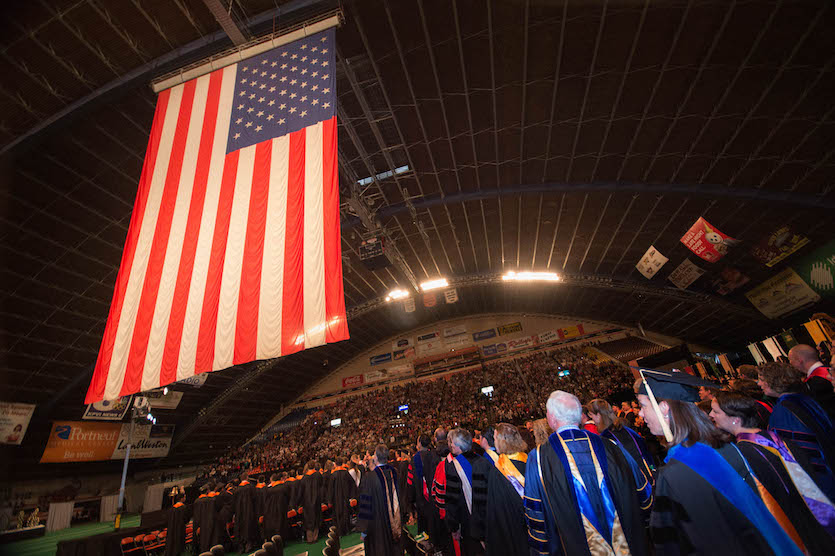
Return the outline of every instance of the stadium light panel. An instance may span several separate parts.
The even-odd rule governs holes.
[[[445,287],[449,286],[447,279],[443,278],[434,280],[428,281],[421,284],[421,290],[425,292],[428,291]]]
[[[386,298],[386,301],[398,300],[403,299],[410,296],[410,294],[407,290],[399,289],[391,290]]]
[[[520,272],[510,271],[501,277],[505,281],[548,281],[555,282],[560,280],[560,278],[556,273],[546,272],[536,272],[526,271]]]

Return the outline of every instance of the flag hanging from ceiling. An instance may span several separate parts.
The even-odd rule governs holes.
[[[117,398],[237,364],[287,355],[307,348],[348,339],[341,268],[334,60],[334,32],[331,28],[160,92],[110,312],[86,402]]]

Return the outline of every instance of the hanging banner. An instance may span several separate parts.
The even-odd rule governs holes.
[[[485,330],[478,332],[472,334],[473,341],[476,342],[496,337],[496,330],[492,328],[491,329]]]
[[[658,271],[669,259],[656,250],[654,246],[650,246],[644,255],[636,265],[636,269],[646,278],[652,278]]]
[[[408,357],[413,357],[415,354],[415,347],[409,347],[404,349],[396,350],[392,353],[392,360],[400,360],[404,359]]]
[[[777,361],[779,356],[782,356],[786,355],[775,336],[770,338],[765,339],[762,343],[774,361]]]
[[[414,298],[410,297],[409,297],[405,299],[404,298],[403,303],[404,311],[408,313],[414,312],[416,307]]]
[[[45,463],[78,462],[91,461],[116,460],[124,458],[128,435],[131,427],[130,423],[67,421],[54,422],[40,462]],[[174,426],[134,425],[132,440],[131,457],[142,458],[165,457],[169,452]]]
[[[734,369],[729,360],[727,354],[721,354],[719,357],[720,362],[726,374],[733,374]]]
[[[443,337],[447,338],[460,335],[467,333],[467,329],[465,325],[458,325],[451,327],[445,328],[443,331]]]
[[[516,322],[508,324],[499,326],[497,328],[499,335],[504,335],[521,332],[522,330],[522,326],[520,322]]]
[[[507,341],[507,351],[513,351],[533,346],[534,342],[532,336],[527,336]]]
[[[428,308],[436,306],[437,300],[436,295],[433,291],[432,293],[425,293],[423,297],[424,306]]]
[[[390,362],[392,359],[392,352],[387,352],[389,353],[380,354],[373,356],[369,358],[371,367],[372,366],[384,363]]]
[[[685,246],[695,254],[704,260],[710,262],[715,262],[722,258],[727,253],[729,248],[738,242],[729,236],[728,236],[709,224],[703,217],[700,217],[683,236],[680,240]]]
[[[700,361],[696,363],[696,367],[700,376],[704,379],[708,378],[706,370],[704,363]]]
[[[417,336],[417,345],[428,342],[432,342],[440,338],[440,331],[435,331],[427,333]]]
[[[455,288],[444,291],[445,302],[448,304],[456,303],[459,299],[457,289]]]
[[[183,396],[183,392],[173,391],[169,390],[168,394],[164,394],[164,389],[158,389],[143,393],[143,396],[147,398],[151,408],[158,409],[176,409],[180,402]]]
[[[801,278],[816,292],[821,296],[830,297],[835,297],[835,241],[834,239],[798,261],[793,267]]]
[[[678,289],[686,289],[696,280],[706,272],[697,266],[688,259],[686,259],[667,277]]]
[[[762,240],[752,251],[753,257],[768,267],[772,267],[792,254],[804,246],[809,242],[808,238],[794,233],[789,226],[785,225],[780,227]]]
[[[753,343],[748,346],[748,348],[756,363],[758,365],[765,363],[766,361],[759,348],[756,343]]]
[[[342,378],[342,388],[352,388],[364,384],[364,375],[360,374]]]
[[[88,405],[86,410],[82,418],[84,420],[94,420],[121,421],[130,406],[132,396],[126,396],[113,401],[105,400]],[[196,376],[203,376],[207,373],[203,373]]]
[[[36,406],[32,404],[9,402],[0,402],[0,444],[5,444],[20,445],[24,437]]]
[[[798,344],[798,342],[794,336],[791,330],[785,331],[780,334],[782,340],[788,349],[790,349]]]
[[[721,272],[719,277],[715,279],[711,282],[711,286],[716,293],[723,296],[731,293],[735,290],[748,283],[750,279],[738,269],[734,267],[726,266]]]
[[[829,338],[820,320],[816,319],[806,323],[804,325],[808,332],[812,338],[815,345],[819,345],[820,343],[825,341],[829,341]]]
[[[767,317],[774,319],[820,300],[820,296],[805,283],[790,267],[745,294],[751,303]]]
[[[403,338],[396,340],[392,343],[392,349],[395,350],[411,347],[414,345],[413,338],[409,337],[410,338]]]

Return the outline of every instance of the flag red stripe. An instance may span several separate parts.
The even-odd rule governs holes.
[[[195,373],[209,372],[213,369],[214,353],[219,299],[223,266],[225,255],[240,150],[236,150],[226,156],[221,181],[221,187],[209,265],[206,282],[206,288],[202,307],[195,366]]]
[[[329,343],[347,339],[348,335],[344,304],[339,211],[339,199],[337,165],[337,134],[336,117],[323,121],[323,204],[324,250],[325,310],[328,324],[326,330],[326,341]]]
[[[160,374],[160,386],[177,381],[177,370],[184,323],[201,221],[203,214],[207,183],[208,179],[223,75],[223,70],[217,70],[211,74],[206,102],[206,106],[195,174],[194,187],[188,217],[167,332]]]
[[[116,282],[113,299],[96,365],[91,383],[84,402],[89,403],[103,399],[118,326],[138,241],[157,157],[170,93],[170,89],[160,93],[157,103],[142,172],[140,177],[132,219],[127,235],[120,269]]]
[[[197,81],[192,80],[185,83],[172,146],[171,157],[167,171],[156,228],[154,234],[135,322],[125,374],[120,395],[124,396],[141,390],[144,365],[163,268],[179,186],[190,121]]]
[[[303,247],[304,235],[304,188],[305,166],[305,149],[306,129],[289,134],[289,164],[286,212],[286,229],[284,259],[284,271],[282,309],[282,355],[287,355],[304,349],[303,335],[304,329]],[[300,335],[303,339],[296,343]]]
[[[272,148],[272,141],[265,141],[256,145],[252,183],[242,265],[236,322],[233,362],[237,364],[255,360],[256,356],[261,275],[264,250],[264,243]]]

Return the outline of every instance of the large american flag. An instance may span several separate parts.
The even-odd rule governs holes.
[[[334,63],[334,33],[332,28],[160,92],[110,312],[86,403],[152,389],[195,375],[250,361],[277,357],[348,338],[342,282],[337,164],[337,138]]]

